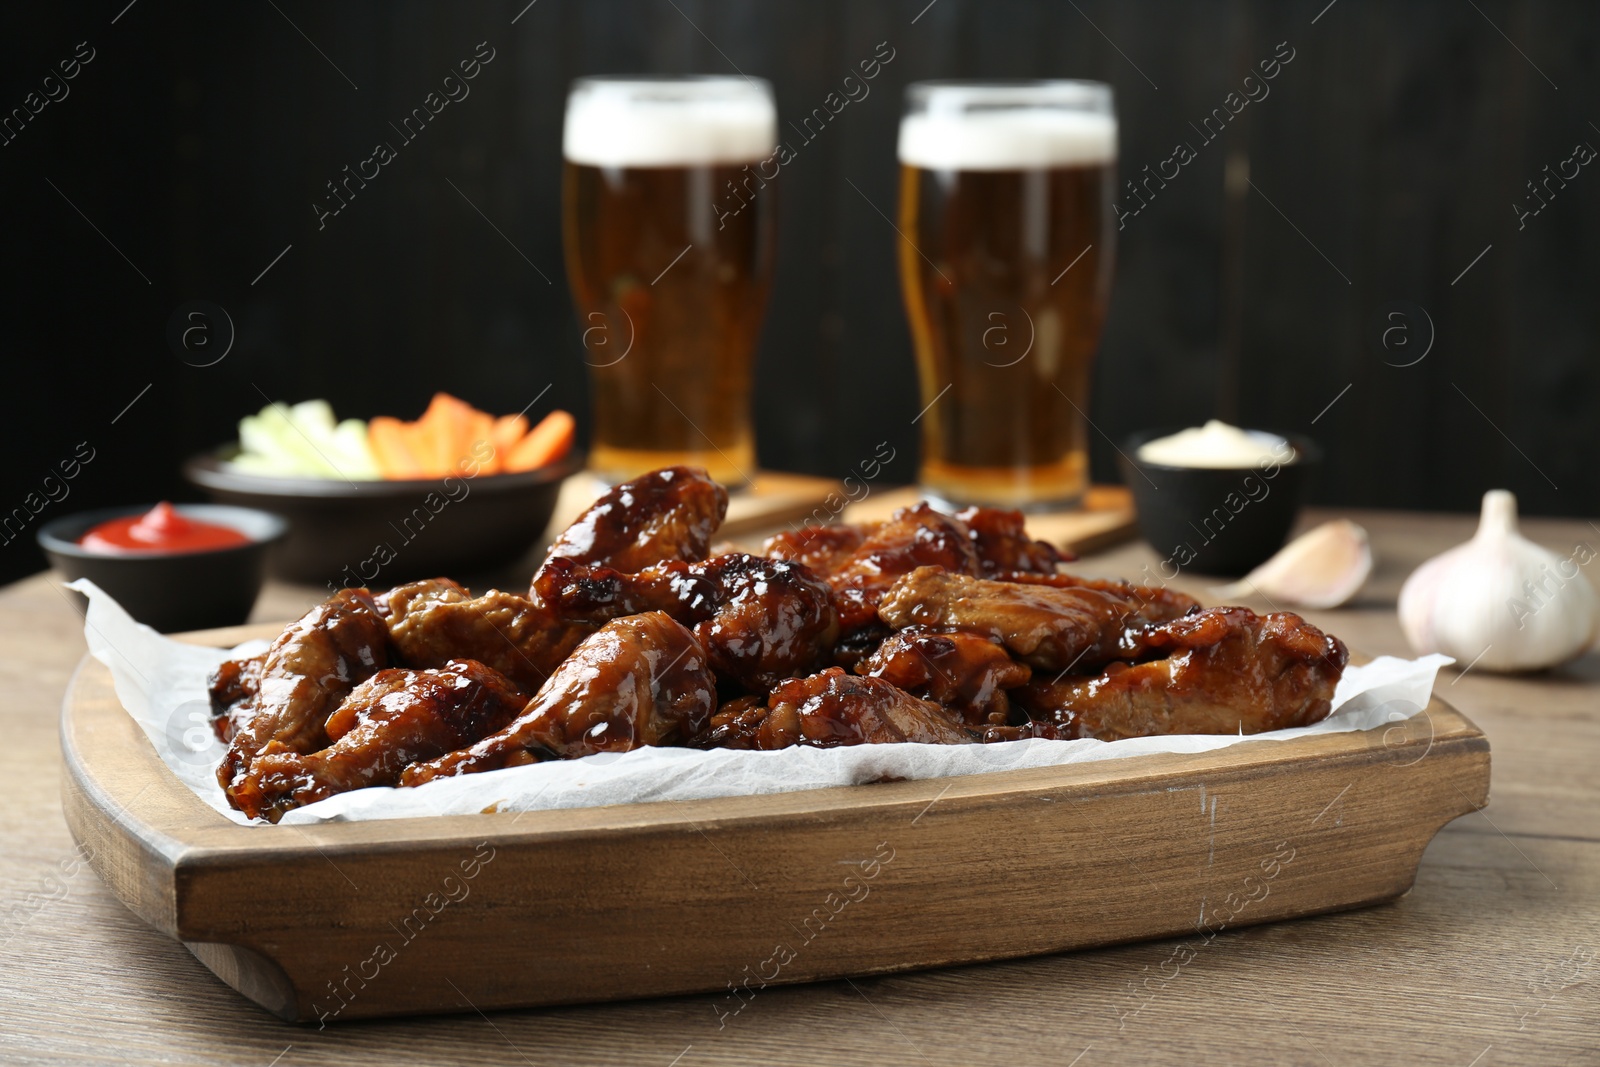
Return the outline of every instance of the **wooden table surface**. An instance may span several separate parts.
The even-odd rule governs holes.
[[[638,1064],[656,1067],[754,1063],[1081,1065],[1237,1063],[1502,1065],[1600,1062],[1600,652],[1556,672],[1523,678],[1445,671],[1438,691],[1486,730],[1493,747],[1492,804],[1446,828],[1430,846],[1410,895],[1375,908],[1223,933],[1173,976],[1173,941],[849,982],[766,989],[721,1030],[711,996],[571,1008],[340,1025],[321,1031],[284,1024],[224,986],[183,948],[136,920],[77,858],[60,811],[57,719],[62,693],[84,648],[79,619],[53,577],[46,574],[0,591],[0,1062],[297,1065],[379,1062],[412,1064]],[[1354,606],[1308,616],[1370,654],[1406,653],[1393,610],[1399,583],[1419,561],[1469,536],[1473,519],[1356,512],[1373,537],[1379,568]],[[1525,533],[1567,554],[1578,541],[1600,546],[1600,527],[1580,521],[1529,521]],[[1157,558],[1145,545],[1132,543],[1080,562],[1083,573],[1133,575]],[[317,599],[315,590],[275,585],[257,606],[257,620],[288,619]],[[1203,593],[1203,582],[1173,583]]]

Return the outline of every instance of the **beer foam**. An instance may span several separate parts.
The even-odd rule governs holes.
[[[931,170],[1005,170],[1110,163],[1117,158],[1117,122],[1111,115],[1058,108],[1018,108],[987,111],[928,111],[906,115],[899,130],[898,155],[902,163]]]
[[[776,114],[771,98],[754,90],[736,95],[695,93],[693,84],[664,83],[660,96],[651,96],[647,82],[592,82],[570,95],[565,116],[563,155],[570,162],[601,167],[681,166],[755,162],[771,156],[777,145]]]

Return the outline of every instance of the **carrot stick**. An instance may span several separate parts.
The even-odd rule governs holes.
[[[368,439],[381,476],[390,479],[408,479],[423,477],[422,465],[412,450],[407,433],[408,425],[393,417],[379,416],[371,419],[368,424]]]
[[[421,472],[420,476],[430,478],[439,477],[446,473],[442,468],[438,457],[440,449],[435,437],[435,425],[431,422],[420,419],[414,422],[403,423],[403,436],[412,453],[416,457]]]
[[[466,456],[470,447],[471,419],[472,407],[445,392],[436,393],[417,423],[419,433],[426,444],[427,465],[431,476],[442,476],[452,473],[461,459]]]
[[[476,464],[477,474],[482,475],[498,473],[501,468],[501,458],[493,443],[492,437],[495,423],[494,417],[485,412],[470,408],[470,427],[466,454],[460,458],[464,463]],[[468,466],[469,472],[474,467]]]
[[[490,442],[494,445],[497,468],[503,470],[510,452],[517,442],[523,438],[528,431],[529,425],[525,415],[518,414],[502,416],[495,420]]]
[[[575,419],[566,411],[558,410],[551,413],[529,431],[525,437],[514,446],[507,458],[504,469],[513,472],[532,470],[548,465],[566,454],[572,445],[575,434]]]

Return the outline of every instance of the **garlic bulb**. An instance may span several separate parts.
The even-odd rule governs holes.
[[[1443,652],[1463,662],[1498,671],[1536,670],[1557,665],[1584,653],[1600,627],[1600,596],[1580,569],[1597,555],[1588,545],[1580,543],[1564,558],[1522,537],[1517,529],[1516,497],[1502,489],[1485,493],[1478,530],[1472,539],[1422,564],[1405,582],[1398,601],[1399,619],[1409,642],[1419,653]]]
[[[1372,569],[1373,558],[1367,533],[1361,526],[1348,520],[1333,520],[1319,526],[1296,538],[1240,580],[1216,591],[1224,600],[1260,594],[1271,601],[1309,608],[1333,608],[1344,604],[1359,591]]]

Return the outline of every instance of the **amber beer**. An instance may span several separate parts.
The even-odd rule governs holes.
[[[900,277],[917,360],[923,405],[921,480],[924,491],[950,502],[1044,509],[1080,500],[1088,485],[1087,418],[1091,362],[1099,340],[1108,300],[1115,233],[1112,208],[1117,133],[1109,86],[1087,82],[925,83],[911,85],[900,133]]]
[[[687,463],[706,467],[717,480],[736,486],[755,470],[755,454],[749,410],[753,359],[770,286],[776,189],[759,178],[757,163],[773,155],[777,124],[770,86],[758,79],[697,77],[672,79],[588,78],[575,82],[568,100],[564,134],[564,239],[566,263],[591,376],[594,422],[590,466],[604,477],[617,481],[663,465]]]

